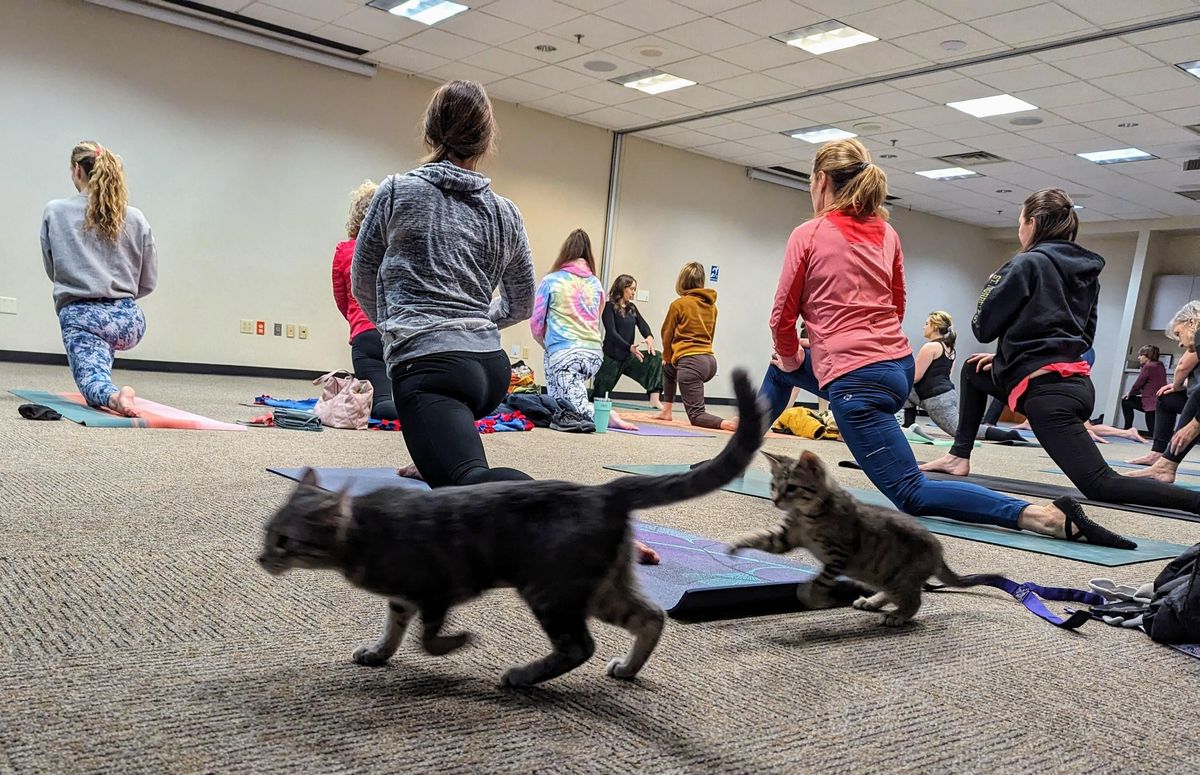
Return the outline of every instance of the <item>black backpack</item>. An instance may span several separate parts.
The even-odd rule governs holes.
[[[1169,644],[1189,644],[1200,643],[1200,543],[1191,547],[1174,560],[1159,574],[1154,583],[1154,596],[1143,618],[1144,629],[1154,641]]]

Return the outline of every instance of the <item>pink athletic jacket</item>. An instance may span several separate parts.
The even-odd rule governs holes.
[[[804,320],[811,346],[812,367],[822,388],[837,378],[863,366],[913,354],[901,326],[905,310],[903,255],[898,235],[886,221],[874,216],[861,221],[840,211],[819,216],[797,227],[789,239],[770,321],[775,348],[786,370],[799,368],[797,318]]]

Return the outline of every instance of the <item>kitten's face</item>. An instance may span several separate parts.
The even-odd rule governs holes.
[[[782,509],[796,508],[805,513],[814,514],[821,512],[829,490],[826,480],[825,468],[818,457],[807,450],[797,459],[764,451],[763,454],[769,459],[772,473],[771,494],[776,506]]]
[[[316,487],[316,476],[307,470],[299,486],[266,525],[263,550],[258,559],[259,564],[271,575],[280,575],[292,568],[325,568],[335,565],[333,552],[343,520],[347,518],[345,494],[327,492]]]

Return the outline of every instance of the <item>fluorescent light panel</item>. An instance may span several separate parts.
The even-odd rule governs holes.
[[[954,180],[972,177],[979,176],[979,173],[960,167],[950,167],[941,169],[918,171],[915,174],[934,180]]]
[[[1136,148],[1125,148],[1112,150],[1083,153],[1076,154],[1080,157],[1098,164],[1110,164],[1154,159],[1158,157]]]
[[[1039,109],[1036,106],[1007,94],[1002,94],[989,97],[946,103],[947,106],[979,118],[1002,115]]]
[[[387,11],[392,14],[431,26],[464,11],[469,10],[468,6],[448,0],[408,0],[400,2],[393,0],[374,0],[368,5]]]
[[[821,125],[782,132],[787,136],[810,143],[816,144],[857,137],[856,134],[829,125]]]
[[[875,41],[877,37],[848,26],[836,20],[830,20],[771,37],[777,40],[819,56],[831,52]]]
[[[696,82],[682,78],[654,69],[649,69],[611,80],[613,83],[641,91],[648,94],[655,95],[690,86],[696,85]]]
[[[1200,60],[1199,60],[1189,62],[1179,63],[1174,66],[1193,76],[1200,78]]]

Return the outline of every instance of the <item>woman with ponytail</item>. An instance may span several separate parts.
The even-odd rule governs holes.
[[[776,418],[787,406],[794,386],[828,399],[840,433],[863,472],[900,510],[913,515],[936,515],[966,521],[1029,530],[1061,538],[1129,548],[1134,544],[1091,521],[1076,502],[1066,497],[1049,506],[1034,505],[964,482],[931,481],[919,470],[912,449],[894,416],[903,406],[913,386],[915,360],[901,326],[905,310],[903,256],[898,235],[886,220],[886,173],[872,162],[865,146],[853,139],[830,142],[819,150],[812,165],[811,196],[815,217],[795,229],[789,240],[771,318],[775,352],[761,389]],[[798,339],[796,328],[802,319],[810,339]]]
[[[53,294],[67,356],[78,388],[90,406],[105,407],[125,416],[138,417],[131,386],[116,388],[111,379],[114,352],[132,349],[142,338],[146,325],[144,314],[136,301],[154,290],[157,278],[157,257],[152,232],[142,212],[127,205],[127,191],[121,159],[110,150],[90,140],[75,145],[70,156],[72,180],[78,195],[48,203],[44,211],[41,229],[41,244],[45,269],[54,286]]]

